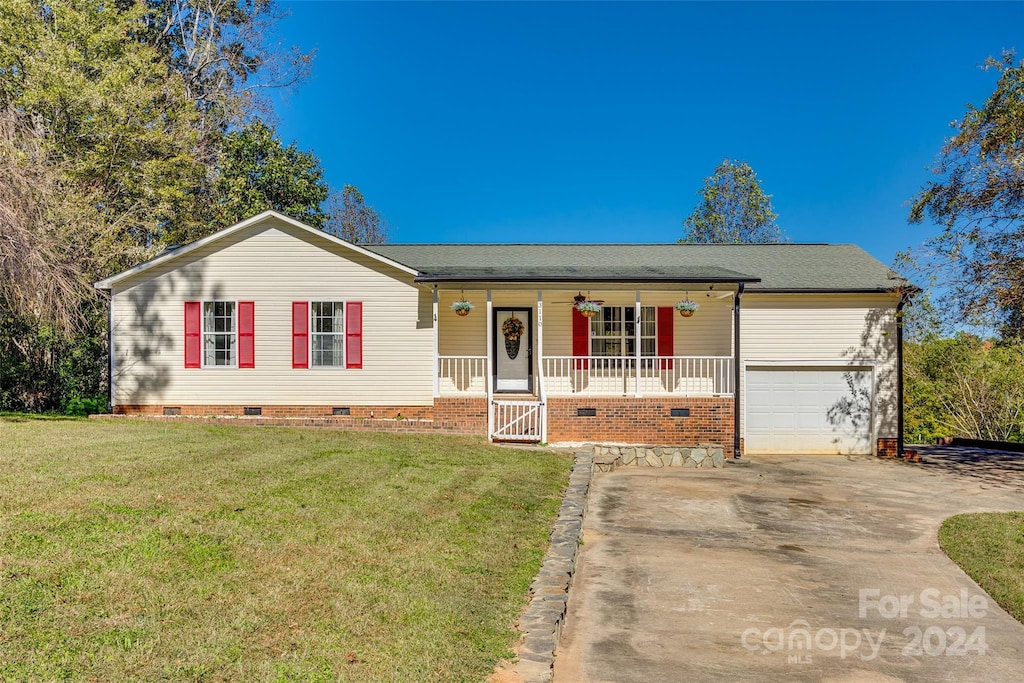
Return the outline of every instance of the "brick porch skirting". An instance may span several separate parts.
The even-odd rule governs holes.
[[[732,397],[668,398],[601,397],[597,398],[559,397],[547,399],[548,438],[549,442],[618,442],[622,443],[694,445],[706,442],[721,443],[727,456],[733,456],[734,401]],[[672,409],[688,409],[688,416],[672,417]],[[594,416],[579,416],[579,409],[593,409]]]

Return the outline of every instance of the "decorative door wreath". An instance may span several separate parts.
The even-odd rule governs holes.
[[[518,356],[520,349],[520,339],[524,330],[524,325],[517,317],[510,317],[503,322],[502,329],[502,333],[505,339],[505,346],[508,357],[513,360]]]

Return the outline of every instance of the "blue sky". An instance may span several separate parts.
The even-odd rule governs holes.
[[[1014,47],[1024,53],[1024,3],[360,3],[283,1],[279,6],[291,14],[277,25],[280,42],[318,50],[312,73],[296,90],[273,96],[280,136],[319,155],[331,186],[355,184],[392,225],[392,242],[662,242],[678,240],[704,179],[724,157],[749,161],[773,199],[780,227],[796,242],[856,242],[884,262],[935,232],[934,226],[907,226],[907,202],[929,177],[927,169],[968,102],[980,105],[995,87],[996,75],[977,68],[986,57]]]

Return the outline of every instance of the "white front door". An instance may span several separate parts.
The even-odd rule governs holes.
[[[515,391],[520,392],[532,391],[532,309],[507,309],[501,308],[494,311],[495,320],[494,343],[495,392]]]

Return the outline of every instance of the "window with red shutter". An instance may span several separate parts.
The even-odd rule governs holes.
[[[658,307],[657,312],[657,355],[664,358],[660,362],[661,369],[672,369],[673,365],[671,358],[675,355],[674,350],[674,345],[673,330],[675,309],[672,307]]]
[[[305,301],[301,302],[293,302],[292,307],[292,368],[309,368],[309,304]]]
[[[574,307],[572,309],[572,352],[573,356],[583,356],[585,357],[590,355],[590,320]],[[575,369],[588,369],[589,365],[588,360],[577,360],[575,363]]]
[[[202,324],[201,301],[184,302],[184,368],[202,368]]]
[[[362,302],[347,302],[345,312],[346,368],[362,368]]]
[[[238,368],[255,368],[254,329],[254,302],[239,301],[238,306]]]

